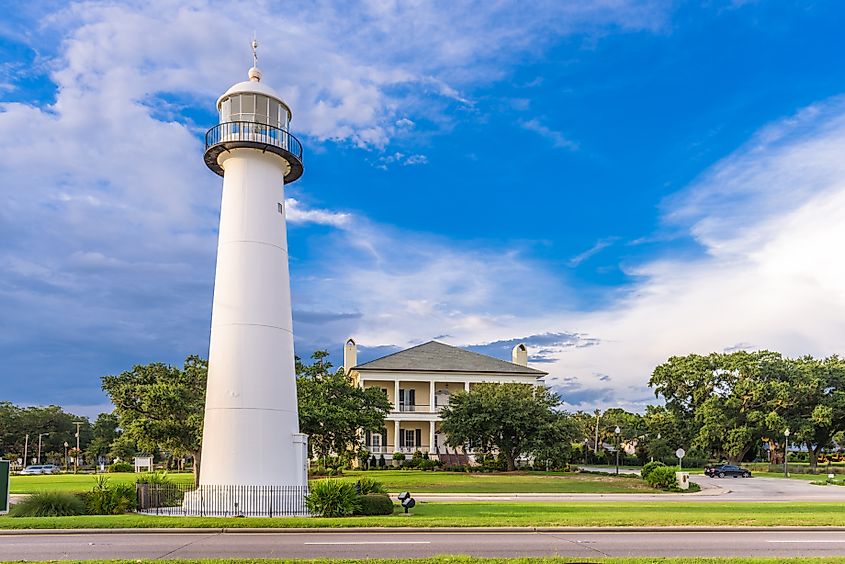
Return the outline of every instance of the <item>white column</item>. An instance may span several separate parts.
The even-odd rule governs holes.
[[[394,444],[394,452],[400,451],[400,441],[399,437],[400,433],[400,420],[395,421]]]
[[[434,420],[429,422],[430,427],[429,438],[429,452],[432,453],[434,452],[435,425]]]
[[[394,411],[400,411],[399,398],[399,388],[400,384],[399,380],[395,380],[394,383],[394,402],[393,400],[394,408],[393,406]],[[398,442],[397,445],[398,447]]]
[[[464,390],[467,392],[471,391],[470,390],[470,383],[467,381],[465,381],[464,384]]]
[[[432,412],[436,411],[435,404],[435,382],[432,380],[430,383],[429,411]]]

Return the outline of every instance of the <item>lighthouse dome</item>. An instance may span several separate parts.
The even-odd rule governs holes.
[[[220,113],[220,122],[243,121],[262,123],[280,128],[287,131],[292,114],[289,107],[274,89],[261,81],[261,72],[253,66],[249,73],[250,79],[231,86],[217,101],[217,108]]]

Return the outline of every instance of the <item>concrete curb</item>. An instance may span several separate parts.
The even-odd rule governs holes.
[[[478,534],[493,533],[645,533],[735,532],[845,532],[845,526],[744,526],[738,527],[716,526],[671,526],[667,527],[402,527],[380,528],[376,527],[346,528],[216,528],[143,528],[105,529],[0,529],[0,536],[49,535],[106,535],[129,534],[300,534],[352,534],[369,533],[392,534],[415,533],[437,534],[474,533]]]

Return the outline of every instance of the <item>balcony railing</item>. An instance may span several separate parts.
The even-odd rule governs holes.
[[[377,446],[369,445],[365,445],[365,449],[371,454],[379,455],[380,454],[391,455],[395,452],[400,452],[406,454],[412,454],[418,450],[424,453],[432,451],[428,445],[416,446],[402,446],[397,448],[393,445],[383,445]]]
[[[372,445],[365,445],[365,449],[371,454],[392,454],[394,451],[394,445],[380,445],[376,446]]]
[[[285,159],[291,167],[285,176],[285,183],[292,182],[301,176],[303,169],[302,164],[303,148],[299,140],[284,129],[275,126],[249,121],[233,121],[220,123],[208,130],[205,136],[205,159],[207,166],[219,175],[223,176],[223,170],[216,158],[224,151],[240,147],[254,148],[274,153]]]
[[[431,406],[422,404],[405,404],[399,403],[399,412],[429,412]]]
[[[303,152],[302,146],[298,139],[285,130],[275,126],[247,121],[222,122],[207,131],[205,138],[205,149],[208,150],[211,146],[226,142],[252,142],[270,145],[286,150],[301,161]]]

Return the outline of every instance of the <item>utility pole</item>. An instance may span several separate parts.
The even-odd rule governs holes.
[[[74,459],[74,473],[76,474],[78,471],[79,460],[81,452],[80,449],[80,427],[83,422],[75,422],[76,428],[76,451]]]
[[[41,462],[42,439],[43,436],[46,436],[50,434],[48,433],[41,433],[39,434],[38,445],[38,449],[37,462],[40,466]]]
[[[23,467],[25,468],[29,465],[28,458],[28,448],[29,434],[25,434],[25,447],[24,454]]]
[[[598,456],[597,455],[598,447],[599,425],[600,414],[600,410],[597,409],[595,412],[596,418],[595,432],[594,455]]]

